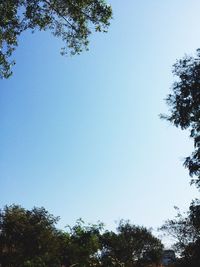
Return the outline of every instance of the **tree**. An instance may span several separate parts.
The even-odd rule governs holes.
[[[139,267],[146,266],[153,263],[159,263],[162,254],[163,246],[160,240],[153,236],[150,230],[146,229],[145,227],[141,227],[133,225],[128,221],[121,221],[117,229],[117,233],[111,232],[106,231],[102,237],[102,258],[103,266],[112,266],[121,267],[119,266],[128,267],[137,266]]]
[[[89,41],[88,38],[92,31],[93,30],[100,32],[106,32],[110,22],[109,22],[112,16],[112,8],[103,0],[26,0],[0,0],[0,78],[8,78],[12,73],[11,66],[16,63],[12,59],[12,54],[18,44],[18,39],[22,32],[26,30],[30,30],[33,32],[36,30],[50,30],[54,36],[61,38],[64,43],[64,46],[61,50],[61,54],[67,54],[69,51],[72,55],[78,54],[84,49],[88,50],[88,45]]]
[[[172,87],[173,93],[168,95],[166,101],[170,109],[170,115],[161,115],[161,117],[166,119],[174,125],[183,129],[189,129],[190,133],[190,137],[194,139],[194,150],[191,156],[186,157],[184,164],[185,167],[189,169],[189,172],[192,177],[191,183],[195,183],[198,188],[200,188],[200,49],[198,49],[196,57],[186,57],[182,59],[177,61],[173,67],[173,72],[177,79],[174,83]]]
[[[60,266],[59,252],[58,233],[55,227],[55,225],[59,219],[50,214],[43,208],[34,208],[30,211],[16,205],[6,206],[0,213],[0,257],[1,267],[15,266],[16,267],[53,267]]]
[[[180,258],[176,265],[183,267],[196,267],[200,266],[200,200],[196,200],[191,203],[189,210],[186,214],[182,215],[179,210],[175,219],[166,221],[166,223],[160,229],[174,238],[175,242],[174,247],[180,256]]]
[[[95,266],[99,266],[99,260],[98,253],[101,249],[100,240],[100,232],[103,228],[103,224],[101,223],[89,225],[85,225],[85,224],[80,218],[73,227],[68,227],[69,229],[68,233],[63,233],[61,244],[61,259],[62,265],[67,266],[65,267],[72,266],[82,267]]]

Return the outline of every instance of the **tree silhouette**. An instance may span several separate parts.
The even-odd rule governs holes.
[[[185,159],[184,166],[189,169],[189,172],[192,177],[191,183],[195,183],[198,188],[200,188],[200,48],[197,51],[196,57],[189,57],[187,56],[180,60],[175,63],[173,67],[173,72],[177,79],[173,84],[172,89],[172,94],[168,94],[166,101],[170,109],[170,115],[161,115],[161,117],[166,119],[174,125],[183,129],[189,129],[190,133],[190,137],[194,139],[194,150],[192,154]]]

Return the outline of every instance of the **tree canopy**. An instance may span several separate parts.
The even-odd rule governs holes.
[[[84,49],[88,50],[89,36],[93,30],[100,32],[106,32],[112,16],[112,8],[103,0],[25,0],[0,0],[0,78],[8,78],[12,73],[12,67],[15,63],[12,57],[13,52],[17,46],[19,36],[26,30],[30,30],[33,32],[37,30],[43,31],[50,30],[54,36],[61,38],[64,43],[60,53],[64,55],[68,53],[73,54],[71,55],[78,54]]]
[[[98,255],[98,251],[100,251],[101,247],[100,239],[101,231],[103,228],[103,224],[101,223],[86,225],[82,219],[79,219],[73,227],[68,227],[68,232],[62,232],[61,250],[60,249],[61,255],[61,261],[62,265],[67,266],[65,267],[76,265],[77,267],[100,266],[99,258]]]
[[[190,133],[190,137],[194,139],[194,150],[191,156],[186,157],[184,164],[189,170],[190,174],[193,178],[191,182],[196,184],[197,187],[200,188],[200,48],[197,51],[196,57],[187,56],[180,60],[176,62],[173,68],[173,72],[176,77],[177,78],[172,87],[172,94],[169,94],[166,100],[168,105],[170,108],[170,113],[168,116],[164,115],[161,116],[169,121],[177,127],[179,127],[182,129],[189,129]]]
[[[59,263],[58,252],[58,241],[57,236],[58,232],[55,226],[58,220],[59,219],[50,214],[43,208],[34,208],[31,210],[26,210],[21,207],[16,205],[12,205],[4,208],[0,213],[0,259],[1,267],[11,266],[20,267],[36,267],[48,266],[52,267]]]
[[[122,220],[117,228],[117,233],[111,232],[106,232],[102,237],[103,243],[102,258],[103,266],[121,266],[130,267],[134,266],[139,267],[146,266],[159,263],[162,255],[163,246],[160,240],[153,236],[150,230],[144,227],[134,225],[127,221]]]
[[[31,210],[27,210],[17,205],[5,206],[0,212],[0,266],[3,267],[13,266],[18,267],[58,267],[62,266],[67,267],[73,266],[82,267],[96,266],[97,267],[117,267],[121,266],[128,267],[132,266],[139,267],[147,266],[147,264],[157,263],[160,259],[163,247],[160,240],[153,236],[151,232],[146,228],[133,225],[126,221],[121,221],[116,232],[108,231],[104,231],[102,223],[92,224],[86,225],[82,220],[78,220],[74,226],[70,227],[68,225],[67,230],[60,230],[56,228],[56,224],[59,218],[50,214],[43,208],[34,208]]]

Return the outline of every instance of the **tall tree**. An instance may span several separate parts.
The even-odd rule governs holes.
[[[72,55],[81,53],[80,52],[84,49],[88,50],[89,36],[93,30],[100,32],[106,32],[112,16],[112,8],[103,0],[5,0],[0,0],[0,78],[8,78],[12,73],[11,66],[16,63],[12,59],[12,54],[18,44],[18,39],[21,33],[28,29],[33,32],[36,30],[50,30],[54,36],[61,38],[64,43],[64,47],[61,50],[61,54],[71,53]]]
[[[146,265],[159,263],[162,254],[163,246],[159,239],[153,236],[150,230],[143,227],[133,225],[128,221],[121,221],[117,229],[117,233],[111,232],[106,232],[102,237],[102,242],[103,246],[102,251],[102,258],[103,266],[130,267],[134,266],[137,267],[148,266]]]
[[[190,133],[190,137],[194,140],[194,150],[191,156],[186,157],[184,164],[187,169],[188,167],[190,175],[194,178],[191,181],[191,183],[195,183],[198,188],[200,188],[200,48],[197,51],[196,57],[186,57],[182,59],[177,61],[173,67],[173,72],[176,77],[177,78],[172,87],[172,94],[169,94],[166,101],[170,109],[170,115],[161,115],[161,117],[166,119],[174,125],[183,129],[189,129]]]

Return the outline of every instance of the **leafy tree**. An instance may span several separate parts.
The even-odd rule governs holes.
[[[0,213],[0,257],[1,267],[15,266],[16,267],[44,267],[46,266],[51,267],[60,266],[59,256],[58,249],[59,247],[57,235],[58,233],[55,227],[55,225],[59,219],[50,214],[43,208],[34,208],[30,211],[22,208],[16,205],[12,205],[4,208]]]
[[[168,220],[161,228],[162,231],[174,238],[175,242],[174,247],[180,256],[178,263],[177,261],[177,266],[186,267],[196,267],[200,266],[200,200],[196,200],[191,203],[189,210],[186,214],[182,215],[179,210],[176,217],[172,220]]]
[[[93,30],[100,32],[106,32],[112,15],[111,7],[103,0],[25,0],[0,0],[0,78],[8,78],[12,73],[11,68],[14,63],[12,59],[12,54],[18,44],[18,38],[22,32],[29,29],[33,32],[36,30],[50,30],[54,36],[61,38],[64,43],[64,46],[61,51],[61,54],[67,54],[68,50],[72,55],[80,53],[83,49],[88,49],[88,38],[92,31]]]
[[[103,223],[89,225],[85,225],[83,221],[80,218],[73,227],[69,227],[69,232],[65,233],[64,234],[61,244],[61,252],[62,264],[65,266],[73,266],[82,267],[95,266],[99,266],[99,260],[98,253],[101,247],[100,244],[100,232],[103,228]]]
[[[127,221],[121,221],[117,229],[117,233],[110,232],[106,232],[102,237],[103,248],[102,251],[102,258],[103,266],[114,266],[118,267],[122,266],[127,267],[138,266],[147,266],[147,264],[158,263],[160,260],[162,253],[163,246],[160,241],[152,235],[151,231],[143,227],[136,226],[131,224]]]
[[[200,48],[197,51],[196,57],[186,57],[176,62],[173,68],[173,72],[177,79],[174,83],[172,87],[173,93],[168,95],[167,100],[166,98],[167,103],[170,108],[170,115],[166,116],[165,114],[161,116],[169,121],[177,127],[179,127],[182,129],[189,129],[190,133],[190,137],[194,139],[194,151],[191,156],[188,156],[185,160],[184,164],[189,170],[190,175],[197,178],[192,179],[191,183],[195,183],[198,188],[200,188]]]

